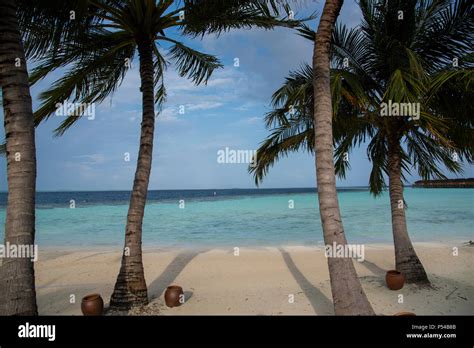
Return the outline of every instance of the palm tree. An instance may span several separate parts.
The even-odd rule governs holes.
[[[312,83],[314,91],[314,135],[315,139],[314,148],[316,155],[316,169],[319,209],[322,223],[324,240],[327,245],[346,245],[347,243],[341,219],[336,189],[335,172],[333,160],[332,115],[332,107],[330,85],[330,52],[331,34],[344,0],[326,0],[314,42],[313,61],[313,68],[315,72]],[[352,259],[344,258],[328,257],[328,264],[335,315],[371,315],[375,314],[363,290],[354,267]]]
[[[6,245],[34,245],[35,237],[35,196],[36,174],[36,156],[34,130],[34,120],[28,80],[27,58],[39,57],[49,50],[55,50],[61,41],[72,39],[77,32],[81,32],[91,23],[82,16],[72,25],[69,21],[71,8],[81,14],[81,8],[76,6],[77,1],[65,2],[61,0],[52,0],[46,3],[39,0],[22,0],[12,1],[8,0],[0,2],[0,85],[3,91],[4,118],[6,138],[6,143],[0,145],[0,154],[7,154],[8,192],[7,213],[4,238]],[[0,270],[0,315],[37,315],[37,310],[33,262],[28,258],[8,258],[3,260]],[[31,21],[41,22],[45,29],[40,33],[32,30]]]
[[[31,98],[29,88],[27,66],[17,19],[15,1],[11,0],[0,1],[0,83],[3,93],[4,120],[6,139],[7,171],[8,175],[8,195],[5,231],[5,244],[33,246],[35,235],[35,194],[36,172],[36,156],[34,134],[34,123]],[[5,258],[1,266],[0,273],[0,315],[37,315],[36,297],[34,283],[34,271],[33,262],[28,258]]]
[[[142,119],[140,145],[134,181],[127,218],[124,249],[120,270],[110,302],[110,309],[125,310],[148,303],[147,291],[142,260],[142,224],[151,168],[155,119],[155,105],[161,106],[166,97],[163,73],[171,59],[181,76],[191,79],[195,84],[206,83],[214,70],[223,66],[214,56],[202,53],[187,46],[180,41],[164,33],[174,27],[184,36],[196,37],[209,33],[219,33],[234,28],[246,28],[253,26],[269,29],[277,25],[296,26],[299,21],[278,19],[280,8],[289,9],[273,1],[259,2],[244,0],[225,2],[218,0],[153,1],[150,0],[90,1],[101,12],[96,15],[103,20],[89,27],[79,39],[64,44],[60,51],[52,51],[33,72],[31,79],[34,84],[51,71],[62,66],[72,66],[66,75],[54,83],[52,88],[41,94],[42,104],[35,114],[37,124],[47,119],[56,109],[56,104],[68,99],[75,103],[96,103],[102,101],[118,88],[130,66],[136,51],[138,51],[142,98]],[[80,118],[70,115],[55,131],[60,136]],[[162,48],[160,43],[168,46]]]
[[[470,102],[474,96],[472,85],[473,61],[469,44],[473,39],[473,11],[468,1],[458,1],[455,5],[447,1],[390,2],[365,0],[360,2],[364,20],[360,27],[350,30],[343,26],[336,27],[333,33],[331,83],[334,122],[335,168],[339,176],[343,178],[350,167],[344,156],[353,148],[370,140],[367,151],[372,167],[369,182],[371,191],[376,197],[385,189],[385,176],[388,176],[396,263],[396,268],[405,274],[409,283],[428,284],[427,275],[416,254],[407,232],[402,179],[413,167],[423,179],[445,178],[441,166],[454,173],[462,172],[461,161],[472,163],[474,144],[472,112],[474,108]],[[257,185],[279,158],[302,148],[312,152],[314,142],[313,127],[312,85],[313,71],[308,65],[291,74],[273,97],[274,110],[266,116],[267,127],[274,128],[273,132],[261,146],[257,154],[257,166],[252,169]],[[402,117],[380,117],[381,104],[390,100],[394,102],[417,102],[421,104],[420,120]],[[303,26],[300,31],[305,38],[314,39],[314,32]],[[400,9],[410,21],[410,25],[397,19]],[[288,114],[290,104],[296,112],[292,115]],[[454,57],[459,60],[459,67],[452,64]]]

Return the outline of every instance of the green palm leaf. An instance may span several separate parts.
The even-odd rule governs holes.
[[[468,1],[461,0],[454,4],[449,1],[438,0],[428,1],[406,1],[360,0],[360,6],[364,19],[359,27],[350,29],[338,24],[333,32],[331,53],[332,57],[331,88],[334,118],[333,125],[335,170],[338,175],[344,179],[351,165],[345,159],[354,147],[362,146],[368,139],[367,156],[373,165],[369,179],[370,191],[376,196],[386,187],[385,178],[388,172],[388,144],[395,139],[400,143],[399,148],[403,179],[414,168],[422,178],[443,178],[442,166],[452,173],[462,173],[462,161],[473,164],[474,136],[473,105],[471,101],[474,97],[473,79],[474,65],[472,47],[467,47],[466,42],[472,42],[472,6],[468,7]],[[251,170],[257,183],[261,182],[271,166],[281,157],[304,146],[311,152],[315,141],[301,134],[313,134],[313,112],[312,69],[308,64],[299,70],[290,73],[285,82],[272,96],[273,110],[266,114],[265,122],[271,133],[258,150],[257,169]],[[389,101],[399,103],[420,103],[420,118],[398,117],[380,117],[381,103]],[[314,42],[315,32],[302,23],[297,29],[300,35]],[[451,48],[459,58],[459,67],[454,67],[449,57]],[[406,21],[394,21],[400,8],[404,10]],[[436,42],[434,32],[443,35],[442,40]],[[291,106],[296,106],[294,115],[287,114]],[[443,55],[434,57],[441,50]],[[455,152],[458,160],[452,159]]]

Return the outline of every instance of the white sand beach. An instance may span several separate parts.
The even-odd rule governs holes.
[[[314,247],[294,247],[240,248],[240,255],[235,257],[233,249],[187,250],[144,250],[144,264],[150,304],[134,314],[184,315],[211,314],[246,315],[332,315],[333,311],[327,264],[323,249]],[[459,244],[415,244],[416,250],[427,271],[433,288],[422,288],[412,285],[405,285],[401,290],[393,291],[385,286],[385,271],[394,268],[393,246],[388,245],[366,245],[365,250],[365,262],[354,262],[364,289],[377,315],[390,315],[402,311],[414,312],[418,315],[474,315],[474,247]],[[107,305],[120,267],[121,250],[65,250],[41,249],[36,268],[37,296],[40,315],[81,315],[80,304],[82,296],[91,293],[100,293]],[[169,284],[182,285],[187,300],[181,307],[169,308],[164,304],[163,293]],[[453,247],[459,247],[459,256],[453,256]],[[399,294],[403,294],[403,303],[399,303]],[[75,295],[75,303],[70,303],[71,295]]]

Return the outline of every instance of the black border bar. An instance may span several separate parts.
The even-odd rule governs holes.
[[[83,317],[79,316],[41,316],[39,317],[0,317],[0,344],[2,348],[14,345],[26,346],[30,344],[53,345],[88,344],[111,345],[124,344],[135,346],[150,344],[154,345],[205,344],[227,344],[231,343],[269,345],[282,344],[293,346],[303,344],[319,345],[347,344],[351,345],[384,344],[427,346],[441,345],[474,347],[474,316],[427,316],[397,317],[387,316],[365,317],[307,316],[124,316]],[[55,325],[55,339],[52,343],[46,338],[22,338],[18,336],[20,325]],[[456,338],[434,338],[432,334],[455,334]],[[427,334],[432,337],[416,338],[408,338],[407,334]]]

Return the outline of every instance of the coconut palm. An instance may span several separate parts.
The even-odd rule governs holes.
[[[36,157],[34,135],[34,123],[31,98],[29,90],[26,62],[16,12],[16,3],[12,0],[0,2],[0,83],[3,92],[4,122],[5,127],[8,182],[8,195],[5,231],[5,244],[20,245],[33,245],[35,234],[35,193],[36,171]],[[33,262],[28,258],[5,258],[2,263],[0,271],[0,315],[37,315],[37,309],[34,282],[34,271]]]
[[[38,56],[51,49],[55,49],[60,41],[67,37],[72,38],[74,32],[85,22],[81,19],[67,29],[62,27],[69,22],[71,7],[74,1],[65,5],[65,1],[53,0],[46,3],[34,0],[21,0],[13,1],[7,0],[0,3],[0,85],[3,91],[3,100],[6,143],[0,144],[0,153],[7,155],[8,203],[4,239],[6,245],[33,245],[35,238],[35,204],[36,158],[34,131],[34,120],[28,80],[27,58]],[[34,267],[29,258],[5,258],[0,269],[0,315],[37,315],[37,309],[35,292]],[[45,30],[37,37],[29,28],[33,20],[43,23]]]
[[[445,179],[442,167],[453,173],[462,173],[461,161],[472,163],[474,144],[472,112],[474,108],[470,101],[474,96],[472,81],[474,62],[470,45],[473,39],[473,10],[468,1],[459,1],[453,4],[449,1],[363,1],[360,4],[364,19],[361,26],[350,30],[340,25],[333,31],[331,85],[334,124],[335,168],[339,176],[344,178],[350,166],[346,156],[352,148],[368,141],[367,154],[372,166],[369,181],[371,192],[377,197],[385,188],[385,178],[388,177],[396,264],[396,268],[405,273],[408,283],[428,284],[427,275],[413,247],[407,231],[402,179],[413,169],[424,179],[436,178]],[[312,152],[314,145],[312,91],[313,70],[307,65],[291,74],[273,97],[274,110],[266,116],[267,127],[273,128],[273,132],[262,144],[257,154],[257,165],[251,169],[258,185],[275,161],[291,152],[302,149]],[[421,103],[420,120],[404,117],[380,117],[381,106],[387,101]],[[308,27],[301,27],[300,32],[305,38],[314,39],[315,34]],[[399,11],[403,11],[405,20],[398,20]]]
[[[313,62],[314,75],[312,80],[314,99],[314,150],[316,154],[316,171],[319,207],[322,224],[324,241],[328,245],[346,245],[347,243],[341,219],[336,188],[335,172],[333,160],[332,115],[332,107],[330,85],[330,54],[331,34],[344,0],[326,0],[314,41]],[[328,264],[335,315],[373,315],[374,312],[363,290],[351,258],[344,258],[328,257]]]
[[[118,88],[138,51],[143,110],[142,117],[140,145],[134,181],[127,218],[124,249],[120,270],[110,302],[111,309],[125,310],[148,302],[142,259],[142,224],[151,168],[155,119],[155,106],[159,109],[167,96],[162,73],[172,61],[179,74],[197,84],[206,83],[214,70],[222,67],[217,58],[191,48],[168,32],[174,28],[182,36],[196,37],[209,33],[219,33],[234,28],[247,28],[253,26],[269,29],[277,25],[294,26],[300,22],[278,18],[281,9],[287,10],[287,6],[271,1],[263,2],[243,1],[223,2],[219,0],[190,0],[180,1],[126,0],[120,1],[89,1],[90,4],[102,12],[96,15],[103,20],[89,27],[79,39],[64,43],[60,51],[52,51],[33,72],[31,79],[34,84],[51,71],[60,67],[69,66],[68,72],[39,97],[44,101],[35,114],[37,124],[47,119],[56,109],[56,104],[66,100],[76,103],[86,104],[101,102]],[[80,118],[70,115],[55,131],[60,136]]]

